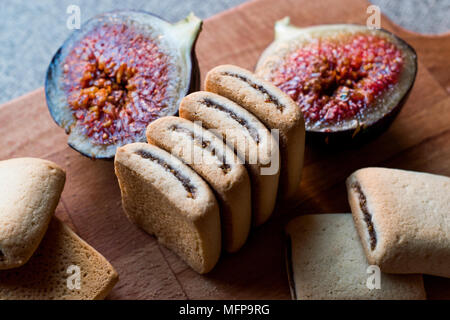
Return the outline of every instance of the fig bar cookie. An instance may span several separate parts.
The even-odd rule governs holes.
[[[219,258],[221,250],[221,230],[218,204],[213,193],[207,184],[190,168],[174,156],[155,146],[144,143],[133,143],[119,148],[115,157],[115,171],[118,178],[122,196],[122,204],[125,212],[129,219],[148,233],[156,236],[158,240],[176,253],[195,270],[200,273],[206,273],[214,267]]]
[[[49,223],[57,205],[65,182],[65,171],[52,162],[35,158],[16,158],[8,160],[0,161],[0,270],[19,267],[27,262],[39,245],[47,229]]]
[[[201,122],[202,126],[208,129],[213,129],[215,133],[225,139],[226,143],[234,149],[241,159],[245,159],[248,166],[251,184],[253,219],[253,224],[257,226],[265,222],[271,215],[275,205],[279,175],[279,155],[278,144],[264,125],[254,116],[246,110],[230,100],[216,94],[208,92],[195,92],[185,97],[181,102],[179,112],[181,117],[193,121]]]
[[[300,109],[297,105],[288,95],[272,84],[259,78],[249,71],[233,65],[221,65],[209,71],[206,77],[205,86],[206,90],[223,96],[235,102],[253,114],[264,124],[270,129],[279,129],[281,165],[280,180],[280,195],[284,198],[288,198],[292,197],[298,188],[300,181],[303,164],[305,137],[305,129],[303,117]]]
[[[26,264],[18,268],[0,271],[0,300],[8,299],[15,300],[59,300],[63,299],[74,300],[84,299],[82,300],[104,299],[118,281],[118,275],[109,262],[99,253],[80,238],[68,227],[57,219],[53,218],[50,223],[47,231],[37,251]]]
[[[395,169],[379,168],[364,168],[353,173],[347,180],[348,197],[353,215],[368,261],[379,266],[382,271],[392,273],[422,273],[446,277],[450,277],[450,178],[443,176]]]
[[[377,287],[376,274],[370,269],[353,222],[351,214],[318,214],[297,217],[288,224],[286,230],[288,237],[287,261],[292,297],[299,300],[314,299],[425,299],[423,280],[421,275],[396,275],[381,273]]]
[[[212,188],[215,192],[220,205],[223,242],[224,248],[229,252],[234,252],[240,249],[247,239],[251,224],[251,196],[250,181],[246,168],[231,149],[226,146],[223,141],[211,132],[188,120],[177,117],[169,116],[158,119],[148,126],[146,134],[148,142],[157,146],[180,158],[200,175]]]

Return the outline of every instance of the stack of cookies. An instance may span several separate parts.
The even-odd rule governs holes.
[[[223,247],[228,252],[236,252],[245,244],[252,225],[259,226],[268,220],[274,209],[277,198],[287,199],[293,196],[299,184],[302,170],[305,132],[302,114],[292,99],[270,83],[261,80],[247,70],[229,65],[225,65],[214,68],[207,75],[205,85],[206,91],[192,93],[183,99],[179,108],[179,117],[165,117],[152,122],[147,129],[147,143],[133,143],[118,149],[115,159],[115,170],[121,190],[123,208],[129,219],[175,252],[198,273],[208,273],[217,263]]]
[[[366,168],[355,171],[347,180],[348,200],[353,214],[320,214],[297,217],[288,224],[286,229],[288,237],[287,263],[293,299],[425,299],[425,293],[421,273],[450,278],[450,177],[395,169],[379,168]]]
[[[252,225],[258,226],[269,220],[277,199],[288,199],[294,195],[299,185],[303,163],[305,131],[301,113],[295,102],[274,86],[258,78],[250,72],[235,66],[223,65],[213,69],[206,75],[205,90],[185,96],[179,107],[179,117],[163,117],[148,125],[146,134],[148,143],[133,143],[118,149],[115,159],[115,169],[121,189],[123,208],[129,219],[175,252],[198,273],[208,273],[216,264],[222,251],[235,252],[244,245]],[[450,278],[450,178],[428,174],[381,168],[367,168],[356,171],[347,180],[348,196],[352,214],[325,214],[301,216],[291,221],[286,228],[288,238],[287,263],[292,295],[297,299],[425,299],[425,294],[422,273]]]

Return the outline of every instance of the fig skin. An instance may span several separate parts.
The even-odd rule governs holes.
[[[73,115],[72,110],[68,103],[66,94],[62,88],[63,78],[63,68],[64,62],[70,52],[70,48],[81,40],[85,36],[109,18],[117,20],[125,24],[134,23],[140,27],[144,25],[149,27],[149,33],[144,32],[140,28],[137,34],[147,35],[153,42],[155,35],[164,34],[169,40],[161,52],[180,57],[176,58],[170,58],[170,63],[185,61],[185,65],[174,64],[187,72],[178,74],[174,78],[180,79],[179,84],[178,100],[162,110],[155,119],[164,116],[177,114],[179,103],[184,96],[200,89],[200,71],[195,51],[196,42],[201,31],[203,22],[192,13],[184,19],[176,23],[172,24],[152,13],[138,10],[116,10],[95,16],[82,25],[80,30],[75,30],[64,42],[54,55],[47,69],[45,83],[45,94],[49,112],[56,124],[65,130],[69,137],[68,145],[86,157],[93,159],[112,160],[118,147],[131,141],[124,143],[120,140],[113,144],[99,145],[91,142],[87,136],[73,131],[77,121]],[[141,133],[137,134],[133,142],[146,141],[144,128]],[[161,44],[157,40],[158,48]],[[83,143],[77,143],[80,139]]]
[[[389,100],[389,92],[384,92],[374,100],[379,105],[386,106],[385,110],[377,115],[371,115],[372,110],[364,110],[362,114],[367,114],[373,118],[366,121],[360,121],[355,125],[348,127],[335,125],[329,129],[325,128],[319,129],[306,127],[306,141],[309,146],[322,146],[326,145],[331,148],[350,147],[358,146],[372,140],[388,129],[404,105],[414,84],[417,72],[417,55],[414,49],[407,42],[390,32],[384,29],[371,30],[366,27],[352,24],[340,25],[324,25],[302,28],[291,26],[288,16],[275,24],[275,39],[264,51],[260,57],[255,68],[255,74],[268,81],[272,72],[292,53],[301,48],[303,43],[308,43],[308,40],[317,36],[321,38],[334,39],[330,34],[327,38],[327,32],[343,33],[347,31],[351,34],[356,32],[381,36],[397,46],[407,60],[401,72],[402,81],[394,84],[395,90],[400,89],[401,96],[392,94],[393,98]],[[387,99],[387,103],[378,102]]]

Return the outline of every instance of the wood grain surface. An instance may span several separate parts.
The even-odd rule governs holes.
[[[253,230],[247,244],[236,254],[223,254],[216,268],[205,276],[198,275],[169,250],[158,244],[156,240],[129,223],[121,210],[120,192],[114,173],[113,162],[89,160],[67,146],[67,136],[52,120],[47,110],[43,88],[0,106],[0,159],[23,156],[39,157],[54,161],[67,169],[67,182],[56,214],[73,228],[79,235],[110,260],[119,273],[120,280],[110,295],[109,299],[290,299],[284,261],[283,229],[286,222],[294,216],[307,213],[349,212],[344,181],[349,174],[359,168],[369,166],[382,166],[429,172],[450,176],[450,61],[448,57],[450,50],[450,35],[426,36],[408,32],[395,25],[383,16],[382,27],[394,32],[414,46],[419,55],[419,69],[417,79],[408,101],[390,129],[377,139],[357,149],[337,151],[324,151],[307,146],[303,177],[295,202],[280,203],[272,219],[260,228]],[[202,75],[217,64],[232,63],[252,70],[261,52],[273,40],[273,26],[275,21],[289,15],[293,23],[299,26],[330,23],[352,23],[365,24],[367,17],[366,9],[369,3],[363,0],[280,0],[255,0],[206,20],[197,45],[197,53]],[[450,298],[450,279],[425,276],[428,298]]]

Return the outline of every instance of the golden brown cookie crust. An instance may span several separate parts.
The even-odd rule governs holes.
[[[253,224],[257,227],[269,219],[275,206],[278,186],[280,161],[278,144],[264,125],[258,119],[245,109],[228,99],[213,93],[201,91],[186,96],[181,102],[179,112],[181,117],[193,121],[200,121],[203,127],[212,130],[226,140],[227,144],[233,145],[240,158],[245,160],[251,181]],[[214,106],[210,107],[209,102],[220,106],[220,110]]]
[[[153,145],[144,143],[134,143],[118,148],[115,159],[115,170],[121,191],[123,209],[129,219],[148,233],[156,236],[158,240],[176,253],[197,272],[202,273],[209,272],[215,265],[219,258],[221,250],[221,231],[219,207],[215,197],[209,186],[190,168],[175,157],[163,150]]]
[[[38,247],[46,231],[60,198],[65,182],[65,171],[56,164],[50,161],[34,158],[17,158],[8,160],[0,161],[0,226],[0,270],[19,267],[27,262]]]
[[[292,99],[278,88],[269,82],[261,79],[251,72],[245,69],[232,65],[222,65],[214,68],[207,73],[205,84],[205,90],[216,93],[233,101],[253,114],[269,129],[278,129],[279,131],[281,162],[280,185],[280,195],[284,198],[291,198],[297,190],[300,182],[304,155],[305,133],[305,127],[303,117],[300,109]]]
[[[247,239],[251,224],[251,198],[250,181],[246,168],[230,148],[225,145],[222,140],[211,132],[188,120],[179,117],[167,116],[159,119],[151,123],[147,129],[147,141],[165,150],[181,159],[200,175],[214,190],[220,205],[223,240],[224,249],[231,253],[240,249]]]
[[[450,277],[450,178],[426,173],[384,168],[366,168],[355,171],[347,180],[348,198],[358,232],[361,238],[366,255],[370,263],[379,265],[382,271],[390,273],[422,273],[446,277]],[[371,224],[374,231],[370,235]],[[370,213],[365,215],[364,211]]]
[[[46,234],[36,252],[26,264],[16,269],[0,271],[0,299],[21,300],[91,300],[104,299],[118,281],[117,273],[111,264],[98,252],[79,237],[66,225],[54,217],[51,221]],[[80,268],[80,289],[68,287],[68,279],[73,273],[68,272],[70,266],[76,266]]]

